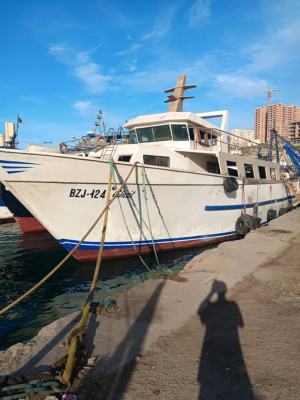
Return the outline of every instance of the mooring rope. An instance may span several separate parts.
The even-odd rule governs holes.
[[[87,305],[90,306],[91,305],[99,273],[102,259],[104,245],[107,227],[108,215],[110,200],[111,187],[112,175],[111,164],[109,164],[110,168],[109,171],[109,175],[107,193],[105,211],[103,226],[100,247],[97,259],[96,266],[93,279],[88,297],[87,301]]]
[[[68,355],[59,360],[59,363],[66,360],[64,371],[60,379],[64,385],[68,385],[70,381],[73,371],[76,366],[78,360],[77,357],[78,355],[82,356],[88,354],[82,342],[83,337],[86,333],[85,327],[91,307],[92,302],[101,264],[104,245],[106,233],[107,226],[110,197],[111,190],[112,172],[110,167],[109,172],[108,187],[106,201],[106,207],[102,231],[100,248],[99,250],[96,264],[93,278],[87,300],[86,305],[82,313],[82,316],[78,327],[73,329],[69,335],[72,339],[70,345]],[[58,363],[54,363],[51,367],[55,367]],[[84,350],[80,350],[81,347]]]
[[[149,267],[143,259],[138,250],[136,246],[128,226],[124,213],[121,203],[119,198],[118,197],[118,201],[123,219],[126,229],[131,241],[136,253],[139,258],[141,262],[149,272],[151,271]],[[114,183],[114,186],[117,187],[117,183],[116,181],[114,168],[111,162],[112,161],[109,161],[112,170]]]
[[[132,166],[126,178],[123,183],[117,191],[114,196],[104,208],[90,228],[80,241],[77,244],[67,255],[56,267],[39,282],[35,286],[29,290],[23,295],[19,297],[19,298],[9,305],[1,310],[0,311],[0,316],[2,315],[13,307],[20,302],[39,287],[55,273],[72,255],[95,227],[109,207],[117,197],[120,192],[122,191],[138,162],[135,162]]]
[[[146,189],[145,174],[144,166],[142,163],[142,168],[141,170],[143,187],[145,203],[146,207],[148,221],[149,225],[149,229],[151,237],[153,249],[157,263],[157,267],[160,268],[161,268],[158,258],[154,241],[154,237],[153,235],[151,223],[150,219],[148,205],[147,200],[147,193]]]
[[[5,386],[1,387],[0,392],[4,395],[0,397],[0,400],[10,400],[19,399],[37,393],[45,395],[56,393],[59,391],[60,382],[52,380],[47,382],[39,381],[35,384],[32,384],[31,382],[12,385],[10,386]],[[23,393],[18,392],[22,389]],[[56,389],[52,388],[50,387],[56,387]],[[16,392],[11,394],[10,392]],[[10,393],[3,393],[8,392]]]
[[[245,187],[245,178],[243,178],[242,189],[242,193],[243,209],[245,215],[247,213],[246,202]]]

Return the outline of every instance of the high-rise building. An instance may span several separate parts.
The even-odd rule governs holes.
[[[300,121],[300,108],[294,105],[288,105],[286,106],[281,103],[270,105],[258,108],[255,109],[255,139],[258,139],[262,142],[268,142],[270,139],[270,132],[274,127],[279,134],[287,139],[289,138],[289,124]]]
[[[291,123],[288,128],[289,135],[288,139],[291,141],[300,141],[300,119],[299,121]]]

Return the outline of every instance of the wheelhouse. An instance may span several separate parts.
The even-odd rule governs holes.
[[[132,144],[156,142],[166,142],[170,141],[177,142],[192,142],[192,148],[197,148],[196,144],[207,147],[216,145],[217,142],[220,135],[211,129],[205,129],[204,127],[192,126],[187,123],[172,123],[170,124],[166,124],[143,127],[139,127],[129,130],[128,139],[128,143]]]

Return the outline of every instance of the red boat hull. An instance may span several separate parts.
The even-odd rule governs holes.
[[[45,231],[46,229],[36,218],[32,217],[15,217],[15,219],[19,226],[22,233],[25,233],[39,231]]]

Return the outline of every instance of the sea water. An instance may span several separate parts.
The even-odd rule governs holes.
[[[59,318],[77,310],[85,304],[94,272],[95,262],[81,263],[71,257],[54,275],[35,291],[5,314],[0,317],[0,349],[4,349],[13,344],[29,339],[35,335],[41,328]],[[0,224],[0,310],[13,302],[30,289],[52,270],[67,254],[63,247],[46,231],[22,234],[15,222]],[[137,285],[150,278],[150,274],[142,264],[138,257],[127,259],[104,261],[102,263],[94,297],[96,302],[118,293],[122,293],[129,288]],[[158,254],[159,263],[173,272],[178,273],[190,259],[200,252],[200,248]],[[157,265],[155,257],[152,255],[145,258],[147,264],[152,270]]]

